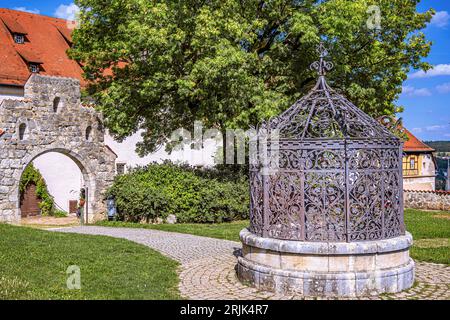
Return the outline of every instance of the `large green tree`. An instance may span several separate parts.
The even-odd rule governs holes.
[[[74,45],[70,55],[82,63],[87,79],[92,80],[87,93],[96,99],[99,108],[104,114],[107,127],[120,140],[139,130],[144,129],[143,143],[138,146],[140,154],[146,154],[166,142],[172,131],[181,127],[192,129],[194,120],[202,120],[206,126],[221,129],[232,127],[246,128],[287,108],[315,84],[315,75],[308,67],[318,57],[315,48],[322,39],[330,53],[329,59],[335,63],[335,70],[328,75],[329,82],[365,111],[373,116],[392,115],[402,109],[395,102],[401,91],[401,86],[411,68],[427,70],[430,66],[421,60],[428,55],[431,45],[420,31],[432,17],[433,12],[418,13],[416,9],[419,0],[321,0],[159,0],[75,0],[81,9],[80,26],[74,33]],[[381,14],[380,29],[369,28],[366,22],[374,20],[371,5],[378,6]]]

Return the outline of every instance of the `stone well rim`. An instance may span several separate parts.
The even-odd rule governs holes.
[[[328,255],[341,255],[364,254],[371,254],[384,253],[407,250],[411,247],[413,240],[412,235],[407,231],[404,235],[393,238],[380,240],[353,242],[348,243],[344,242],[315,242],[288,240],[283,240],[271,238],[266,238],[258,236],[252,233],[245,227],[240,233],[240,238],[243,244],[248,246],[277,252],[299,254]]]
[[[295,270],[274,268],[246,259],[242,257],[238,257],[238,263],[242,266],[251,270],[259,272],[262,274],[267,274],[291,278],[306,279],[310,279],[312,278],[324,280],[348,280],[352,281],[361,280],[368,280],[373,278],[375,273],[379,278],[388,277],[393,277],[409,273],[415,268],[415,261],[411,258],[409,258],[407,263],[388,269],[382,269],[375,271],[360,271],[338,272],[315,271],[309,270]]]

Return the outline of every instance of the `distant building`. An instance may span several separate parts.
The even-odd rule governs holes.
[[[410,140],[405,142],[404,147],[403,167],[404,185],[404,190],[415,190],[432,191],[436,190],[436,162],[433,154],[435,150],[421,141],[405,128],[405,132]]]
[[[448,161],[447,171],[445,175],[446,181],[445,187],[445,191],[450,191],[450,158],[446,160]]]
[[[427,144],[436,150],[435,154],[437,165],[437,169],[436,188],[437,190],[446,191],[450,191],[450,141],[430,141],[425,143]]]

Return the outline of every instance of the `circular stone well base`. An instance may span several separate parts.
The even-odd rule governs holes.
[[[414,262],[409,256],[409,248],[412,243],[412,236],[408,233],[404,236],[384,240],[347,243],[307,242],[282,240],[258,237],[245,229],[240,232],[240,237],[243,244],[243,254],[238,260],[237,273],[238,277],[242,282],[263,290],[275,292],[279,294],[296,294],[308,296],[328,296],[351,297],[365,296],[375,294],[400,292],[411,287],[414,281]]]

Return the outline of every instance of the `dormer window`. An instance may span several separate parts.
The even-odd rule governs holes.
[[[44,62],[32,51],[27,49],[28,48],[21,46],[17,46],[16,49],[17,53],[22,57],[24,61],[27,65],[31,73],[39,73],[40,71],[44,71],[41,66]]]
[[[30,72],[33,73],[39,73],[39,66],[38,64],[30,63],[29,66]]]
[[[11,35],[14,42],[18,44],[22,44],[26,41],[25,36],[27,35],[27,31],[14,17],[6,16],[8,15],[3,15],[0,20],[1,21],[3,22],[9,31]]]
[[[14,35],[14,39],[15,43],[20,44],[24,44],[25,40],[25,38],[23,34],[19,34],[15,33]]]

